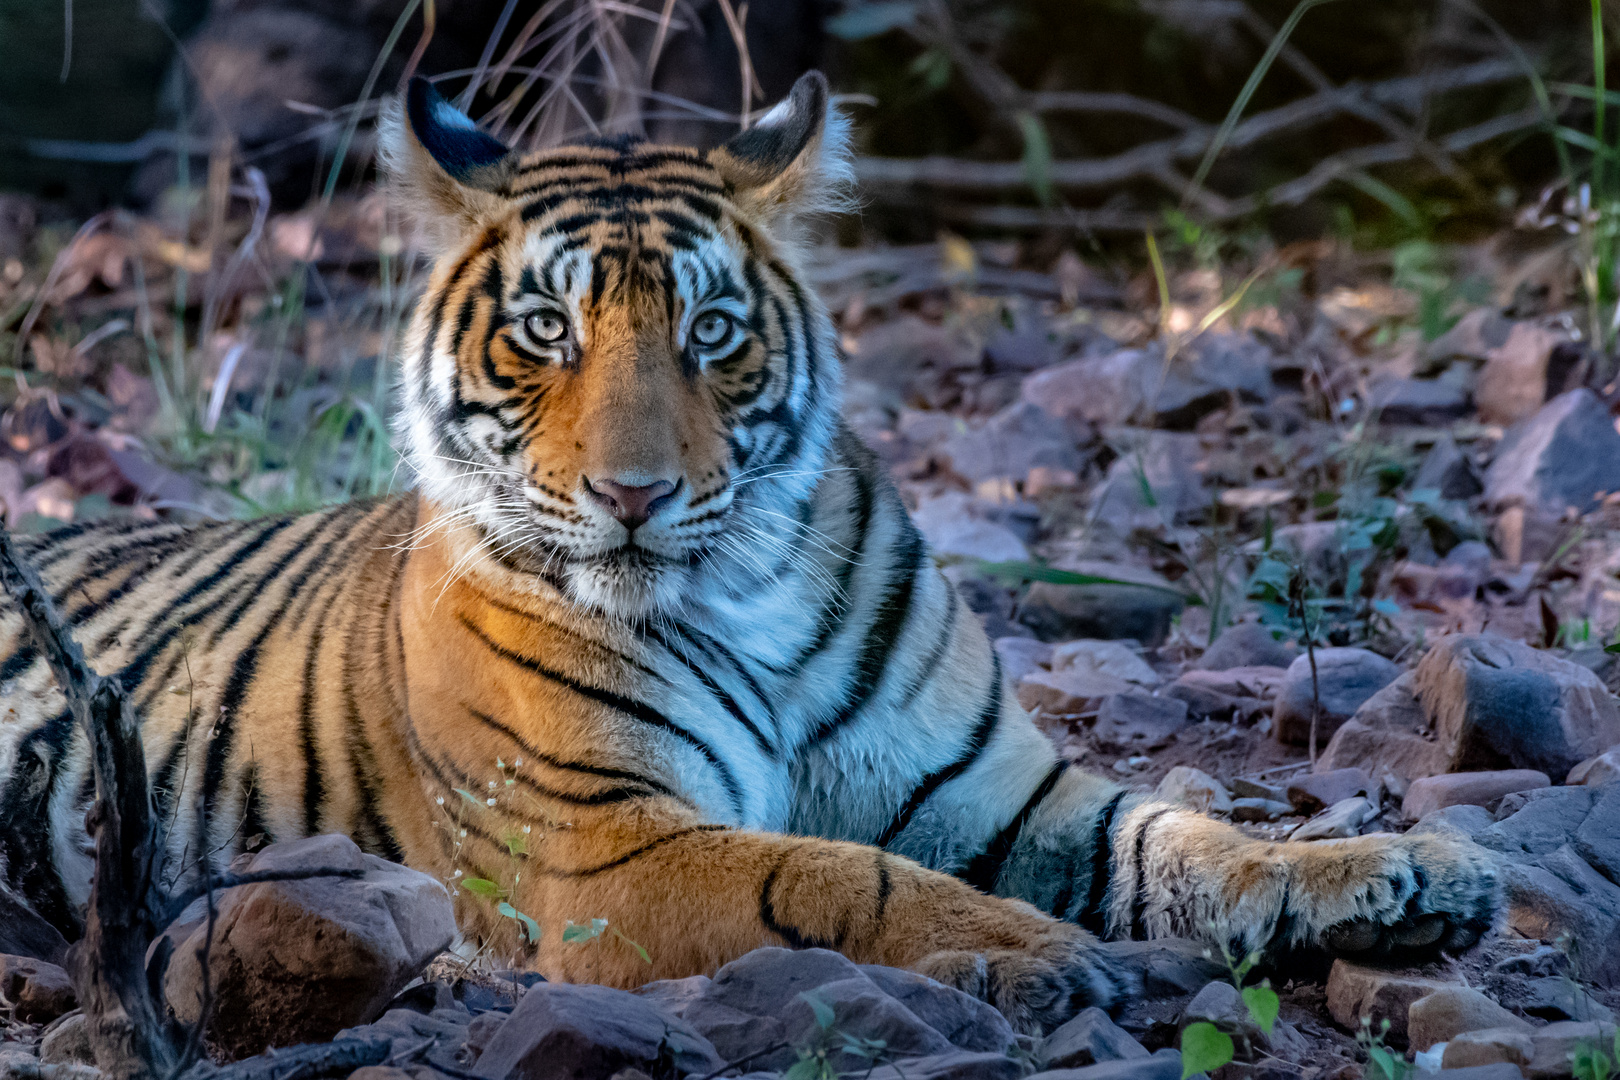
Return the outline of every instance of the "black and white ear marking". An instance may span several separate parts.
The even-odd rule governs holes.
[[[761,182],[774,178],[786,170],[821,130],[827,110],[828,84],[820,71],[810,71],[797,81],[788,96],[761,117],[753,127],[733,137],[722,148],[735,162],[739,170],[759,177]]]
[[[831,104],[827,81],[819,71],[809,71],[798,80],[787,97],[759,119],[758,123],[710,153],[709,161],[729,185],[739,205],[777,228],[794,229],[796,220],[811,214],[848,209],[847,191],[854,177],[848,159],[849,122]]]
[[[429,80],[417,75],[410,81],[407,93],[407,112],[412,131],[422,146],[440,167],[453,179],[464,182],[478,169],[497,164],[509,154],[509,147],[477,127],[472,120],[443,97]]]

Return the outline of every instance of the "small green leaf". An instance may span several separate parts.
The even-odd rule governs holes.
[[[459,795],[467,802],[480,810],[485,809],[485,804],[477,797],[467,790],[459,788],[454,788],[455,793]]]
[[[855,3],[839,14],[828,19],[824,25],[826,30],[834,36],[847,40],[860,40],[876,36],[913,23],[917,14],[917,5],[911,0],[888,0],[884,2]]]
[[[1036,114],[1026,111],[1018,113],[1016,117],[1024,143],[1022,160],[1026,179],[1039,202],[1043,205],[1051,205],[1053,200],[1052,154],[1050,142],[1045,126]]]
[[[570,920],[566,921],[562,940],[566,943],[575,943],[589,941],[599,937],[606,925],[606,921],[593,919],[589,924],[577,924]]]
[[[527,838],[523,833],[514,830],[504,835],[503,840],[508,849],[510,855],[514,857],[527,854]]]
[[[1251,1017],[1269,1037],[1279,1012],[1280,1002],[1277,994],[1266,982],[1260,985],[1248,987],[1242,990],[1242,996]]]
[[[612,931],[614,935],[634,949],[645,963],[651,964],[650,956],[646,949],[639,944],[628,937],[615,927]]]
[[[481,878],[466,878],[461,881],[462,886],[477,895],[487,897],[500,897],[506,894],[496,882]]]
[[[816,1022],[823,1030],[831,1029],[836,1019],[835,1010],[812,991],[799,993],[799,997],[807,1003],[813,1012]]]
[[[1377,599],[1372,602],[1371,606],[1373,610],[1381,614],[1391,617],[1395,617],[1401,615],[1401,610],[1398,604],[1391,600],[1387,599]]]
[[[531,944],[537,944],[541,936],[541,931],[537,922],[531,917],[517,910],[509,903],[503,901],[497,907],[497,911],[502,915],[519,922],[523,927],[527,941]]]
[[[1234,1045],[1230,1037],[1210,1023],[1201,1021],[1189,1025],[1183,1030],[1181,1038],[1182,1071],[1181,1080],[1186,1080],[1195,1073],[1211,1071],[1232,1061],[1234,1057]]]

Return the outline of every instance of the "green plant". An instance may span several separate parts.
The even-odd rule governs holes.
[[[1181,1032],[1182,1080],[1196,1073],[1210,1071],[1232,1062],[1236,1055],[1236,1044],[1231,1034],[1210,1021],[1197,1021],[1186,1026]],[[1256,985],[1244,987],[1244,980],[1260,960],[1261,954],[1255,950],[1237,961],[1223,942],[1219,948],[1234,987],[1239,991],[1249,1020],[1269,1038],[1280,1011],[1280,1000],[1266,978]],[[1247,1046],[1248,1034],[1240,1030],[1237,1035]]]
[[[1606,1049],[1595,1041],[1579,1043],[1570,1055],[1573,1080],[1609,1080],[1616,1075],[1616,1066],[1620,1059],[1620,1031],[1616,1031],[1612,1045]]]
[[[808,1045],[798,1050],[799,1058],[782,1076],[782,1080],[835,1080],[842,1074],[832,1061],[833,1055],[840,1054],[867,1062],[867,1073],[875,1068],[888,1051],[886,1041],[853,1036],[837,1030],[835,1010],[812,990],[797,995],[811,1008],[817,1027],[815,1039]]]
[[[1371,1027],[1370,1017],[1362,1016],[1361,1027],[1357,1034],[1357,1041],[1367,1055],[1368,1063],[1363,1080],[1405,1080],[1412,1075],[1412,1068],[1402,1055],[1385,1044],[1385,1039],[1391,1025],[1388,1019],[1383,1020],[1378,1031],[1374,1032]]]
[[[1392,283],[1395,288],[1411,292],[1417,299],[1417,322],[1424,341],[1433,341],[1452,327],[1466,310],[1489,299],[1489,284],[1480,278],[1471,278],[1458,282],[1450,271],[1440,250],[1426,240],[1413,240],[1397,246],[1392,253]]]

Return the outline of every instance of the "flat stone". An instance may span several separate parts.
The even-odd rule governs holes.
[[[1082,432],[1036,403],[1020,401],[1006,407],[977,428],[948,438],[939,447],[940,453],[949,460],[952,471],[973,483],[1000,477],[1021,481],[1037,466],[1076,472],[1084,466],[1085,459],[1076,446]]]
[[[1204,453],[1198,436],[1160,431],[1124,434],[1119,440],[1127,443],[1092,493],[1089,512],[1095,522],[1106,525],[1119,536],[1128,536],[1137,530],[1157,531],[1207,509],[1209,503],[1197,465]],[[1144,496],[1144,485],[1152,492],[1151,504]]]
[[[1004,523],[986,519],[972,497],[960,492],[948,492],[920,503],[912,518],[935,554],[945,558],[980,560],[987,562],[1027,561],[1029,552],[1023,540]]]
[[[1031,585],[1020,607],[1019,619],[1045,641],[1064,641],[1080,638],[1107,639],[1131,639],[1147,646],[1157,646],[1167,638],[1173,617],[1180,612],[1185,603],[1168,582],[1153,572],[1125,563],[1083,560],[1066,563],[1058,568],[1129,584],[1071,585],[1037,582]]]
[[[1185,702],[1169,697],[1157,697],[1142,693],[1110,694],[1101,700],[1092,730],[1093,738],[1099,748],[1106,752],[1118,754],[1136,754],[1160,749],[1169,744],[1188,723],[1188,709]]]
[[[1533,1030],[1532,1026],[1479,991],[1468,987],[1446,987],[1419,998],[1410,1005],[1408,1017],[1408,1037],[1411,1047],[1420,1051],[1429,1049],[1434,1043],[1445,1042],[1464,1032],[1493,1028],[1513,1028],[1527,1033]]]
[[[1024,677],[1050,664],[1053,649],[1050,644],[1029,637],[1001,637],[994,640],[994,646],[1002,665],[1003,677],[1009,685],[1016,686]]]
[[[1021,395],[1023,401],[1039,406],[1056,416],[1085,421],[1110,427],[1126,423],[1146,402],[1156,380],[1159,359],[1147,350],[1123,349],[1107,354],[1063,362],[1033,373],[1022,380]]]
[[[1498,771],[1455,773],[1417,779],[1410,786],[1402,805],[1403,815],[1410,820],[1420,820],[1436,810],[1455,805],[1472,805],[1487,807],[1504,796],[1516,792],[1549,787],[1550,781],[1546,774],[1532,770],[1504,770]]]
[[[1333,735],[1319,756],[1314,770],[1322,772],[1357,766],[1375,780],[1390,777],[1407,784],[1420,777],[1445,772],[1449,761],[1449,751],[1429,734],[1430,722],[1413,692],[1414,673],[1408,671],[1372,696]]]
[[[82,1013],[75,1013],[61,1018],[43,1031],[39,1046],[39,1060],[42,1065],[61,1064],[96,1065],[95,1057],[88,1029],[88,1018]]]
[[[1391,424],[1442,426],[1466,415],[1470,408],[1470,396],[1466,388],[1447,380],[1384,377],[1373,381],[1369,387],[1365,402],[1369,410],[1378,410],[1380,422]]]
[[[1570,1075],[1570,1055],[1581,1046],[1612,1047],[1615,1033],[1615,1026],[1596,1021],[1584,1022],[1567,1021],[1552,1023],[1534,1032],[1532,1036],[1534,1055],[1524,1075],[1533,1078],[1566,1077]]]
[[[1016,1059],[1003,1054],[979,1053],[956,1051],[931,1056],[906,1058],[870,1069],[859,1067],[850,1074],[872,1080],[1019,1080],[1023,1075],[1023,1065]]]
[[[1578,389],[1557,396],[1507,433],[1485,475],[1485,501],[1494,508],[1521,507],[1536,517],[1557,519],[1568,506],[1582,513],[1594,508],[1601,493],[1620,491],[1620,436],[1604,403],[1588,389]]]
[[[692,1025],[657,1008],[652,1002],[620,990],[595,985],[547,983],[531,988],[514,1008],[511,1017],[494,1034],[474,1065],[475,1074],[493,1080],[551,1080],[556,1077],[607,1077],[624,1068],[658,1069],[661,1056],[671,1055],[676,1071],[704,1075],[725,1063],[709,1042]]]
[[[1444,499],[1463,500],[1472,498],[1483,491],[1483,484],[1470,458],[1449,435],[1441,435],[1425,456],[1413,479],[1413,489],[1437,491]]]
[[[916,973],[900,969],[873,965],[861,965],[860,969],[874,984],[961,1050],[1005,1054],[1016,1041],[1015,1034],[1003,1015],[992,1006],[970,995]]]
[[[1143,999],[1149,1000],[1190,995],[1210,982],[1221,977],[1225,969],[1222,964],[1206,955],[1207,946],[1200,942],[1177,938],[1162,938],[1149,941],[1104,941],[1095,946],[1119,964],[1135,973],[1141,981]]]
[[[1032,1075],[1026,1080],[1180,1080],[1182,1069],[1180,1052],[1174,1049],[1166,1048],[1157,1051],[1148,1058],[1111,1061],[1084,1067],[1043,1071]]]
[[[359,878],[323,877],[245,885],[220,892],[210,967],[216,1007],[209,1038],[236,1057],[259,1053],[267,1047],[328,1040],[340,1029],[368,1022],[380,1015],[393,997],[454,939],[456,927],[452,903],[442,884],[427,875],[361,852],[348,837],[329,835],[272,844],[234,868],[247,874],[277,870],[359,869]],[[200,899],[177,922],[175,950],[164,982],[166,1001],[182,1023],[195,1023],[200,1009],[201,968],[198,957],[206,932]]]
[[[1289,842],[1299,842],[1346,838],[1360,835],[1360,827],[1377,815],[1377,808],[1366,797],[1354,796],[1333,805],[1301,825],[1288,836]]]
[[[1531,418],[1542,406],[1547,394],[1549,359],[1554,348],[1566,338],[1556,330],[1527,321],[1513,322],[1505,340],[1487,351],[1486,361],[1479,374],[1475,390],[1481,422],[1508,425]]]
[[[0,995],[14,1008],[17,1018],[30,1023],[45,1024],[76,1007],[76,993],[71,978],[63,968],[43,960],[0,953]]]
[[[1070,1068],[1117,1060],[1148,1059],[1151,1055],[1141,1044],[1114,1023],[1102,1009],[1093,1007],[1084,1010],[1046,1036],[1035,1049],[1035,1060],[1042,1069]]]
[[[1271,667],[1286,669],[1300,653],[1297,648],[1277,638],[1271,629],[1258,623],[1244,622],[1227,628],[1193,665],[1197,669],[1216,671],[1245,667]]]
[[[1598,755],[1586,759],[1572,768],[1563,782],[1567,785],[1582,785],[1592,787],[1604,786],[1620,779],[1620,747],[1614,747]]]
[[[1258,798],[1237,798],[1233,800],[1232,816],[1235,821],[1248,822],[1274,821],[1281,817],[1291,815],[1294,811],[1293,807],[1287,802]]]
[[[1434,644],[1415,669],[1414,692],[1431,721],[1439,741],[1449,749],[1449,773],[1510,768],[1535,770],[1561,778],[1580,762],[1620,742],[1620,706],[1596,675],[1583,667],[1497,634],[1444,636]]]
[[[1612,786],[1598,789],[1600,794],[1587,815],[1576,830],[1572,839],[1575,850],[1585,861],[1611,881],[1620,884],[1620,788]]]
[[[1446,1043],[1442,1058],[1442,1068],[1448,1072],[1458,1069],[1502,1063],[1515,1067],[1528,1066],[1535,1056],[1534,1043],[1529,1033],[1521,1025],[1461,1032]],[[1516,1068],[1514,1075],[1524,1075]]]
[[[1087,671],[1110,676],[1145,687],[1155,687],[1163,681],[1158,673],[1129,646],[1117,640],[1083,639],[1056,644],[1052,648],[1050,666],[1054,671],[1065,670]]]
[[[1190,766],[1176,766],[1168,771],[1155,790],[1154,797],[1164,801],[1189,806],[1204,812],[1229,812],[1232,807],[1231,799],[1223,785],[1208,774]]]
[[[1220,671],[1188,670],[1163,691],[1163,695],[1186,702],[1190,716],[1201,719],[1246,720],[1270,711],[1270,703],[1282,681],[1283,669],[1245,667]]]
[[[1347,1030],[1357,1031],[1363,1017],[1369,1017],[1375,1028],[1387,1019],[1390,1023],[1389,1039],[1403,1045],[1407,1038],[1408,1013],[1412,1003],[1451,984],[1351,964],[1341,958],[1332,964],[1326,990],[1327,1008],[1334,1021]]]
[[[1350,768],[1315,772],[1301,776],[1290,782],[1286,790],[1286,798],[1299,813],[1313,814],[1349,798],[1370,795],[1375,787],[1366,772],[1359,768]]]
[[[1382,656],[1360,648],[1324,648],[1315,651],[1316,681],[1320,704],[1317,740],[1318,747],[1325,746],[1339,726],[1347,720],[1373,695],[1395,680],[1402,672],[1400,667]],[[1285,744],[1304,745],[1308,743],[1315,700],[1310,657],[1301,655],[1290,665],[1277,698],[1274,714],[1275,738]]]
[[[1044,712],[1049,715],[1073,717],[1096,714],[1105,698],[1130,692],[1133,686],[1121,679],[1086,669],[1073,669],[1062,671],[1036,670],[1026,675],[1019,685],[1016,693],[1020,704],[1027,710]]]
[[[1258,779],[1239,777],[1233,779],[1230,785],[1231,793],[1237,797],[1273,801],[1288,804],[1286,786],[1278,786]]]

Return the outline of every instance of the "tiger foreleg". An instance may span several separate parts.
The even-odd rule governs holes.
[[[535,964],[549,977],[632,986],[654,979],[706,973],[760,945],[833,948],[857,962],[909,968],[966,991],[994,1005],[1020,1030],[1035,1032],[1091,1005],[1113,1005],[1132,991],[1129,976],[1103,954],[1091,933],[1050,918],[1025,903],[985,895],[961,881],[872,847],[850,843],[734,830],[687,828],[639,839],[629,850],[590,862],[556,859],[525,869],[523,902],[532,911],[549,913]],[[615,939],[583,948],[552,928],[567,919],[581,925],[602,917],[647,950],[652,966]],[[588,847],[575,835],[572,849]]]
[[[1383,835],[1300,843],[1256,841],[1236,829],[1189,810],[1148,801],[1123,813],[1112,838],[1114,875],[1108,893],[1108,931],[1115,937],[1189,936],[1210,939],[1241,951],[1273,952],[1296,947],[1320,947],[1336,954],[1373,958],[1404,952],[1460,951],[1472,945],[1492,925],[1498,908],[1497,872],[1491,854],[1461,838]]]

